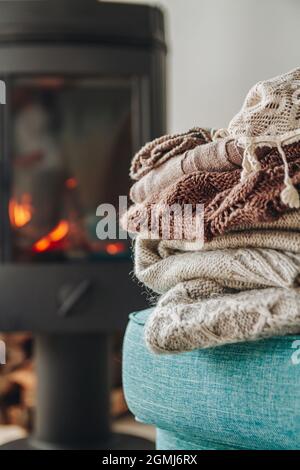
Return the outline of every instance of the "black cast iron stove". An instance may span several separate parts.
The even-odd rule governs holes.
[[[165,132],[165,49],[163,15],[157,8],[139,5],[98,2],[94,0],[0,1],[0,79],[6,83],[6,105],[1,105],[0,140],[1,159],[0,174],[0,331],[32,331],[35,336],[38,377],[38,399],[35,432],[28,442],[20,441],[10,444],[5,448],[90,448],[99,449],[146,448],[147,444],[139,439],[130,440],[113,435],[110,430],[109,407],[109,337],[112,332],[124,330],[129,311],[144,306],[144,300],[129,276],[132,266],[129,241],[116,239],[100,240],[96,237],[96,207],[102,203],[118,204],[118,195],[127,195],[129,186],[128,169],[131,156],[140,145]]]

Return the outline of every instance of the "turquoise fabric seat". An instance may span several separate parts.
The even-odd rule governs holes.
[[[157,450],[245,449],[300,449],[300,364],[293,359],[297,351],[295,341],[300,340],[300,336],[290,336],[195,351],[174,355],[154,355],[146,349],[143,339],[143,327],[151,309],[131,314],[124,341],[123,358],[123,380],[126,399],[130,409],[139,421],[155,425],[157,429]]]

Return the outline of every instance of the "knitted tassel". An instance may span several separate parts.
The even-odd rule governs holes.
[[[293,184],[291,179],[289,176],[289,171],[288,164],[285,153],[283,149],[280,141],[277,141],[277,147],[279,152],[282,158],[284,165],[284,182],[285,186],[281,193],[281,199],[283,203],[293,209],[297,209],[300,208],[300,200],[299,195],[297,190]]]
[[[276,146],[284,164],[284,184],[285,186],[280,195],[283,203],[292,209],[300,209],[300,199],[299,194],[292,181],[289,175],[289,169],[287,159],[284,151],[282,147],[282,142],[294,142],[296,137],[299,139],[299,131],[295,132],[292,132],[280,138],[274,138],[270,136],[259,137],[250,139],[253,140],[245,146],[242,166],[241,181],[243,182],[251,173],[259,171],[262,167],[256,157],[255,150],[257,146],[266,145],[272,146],[272,144]]]
[[[255,155],[255,148],[253,144],[254,143],[252,143],[245,147],[242,165],[241,181],[243,182],[251,173],[259,171],[261,168],[261,166]]]

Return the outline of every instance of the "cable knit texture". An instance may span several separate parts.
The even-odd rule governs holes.
[[[239,238],[238,234],[229,235],[219,242],[223,249],[208,248],[204,251],[197,251],[197,244],[182,242],[144,240],[138,237],[136,242],[135,273],[138,279],[146,286],[161,296],[145,327],[145,336],[148,347],[154,352],[177,352],[220,345],[232,342],[252,340],[275,335],[300,332],[300,292],[299,288],[300,258],[299,251],[300,239],[299,232],[278,233],[278,240],[276,231],[267,231],[264,235],[264,244],[258,230],[247,243],[247,237],[240,238],[240,248],[225,248],[233,245]],[[277,249],[271,248],[277,238]],[[253,248],[257,245],[265,245],[265,248]]]

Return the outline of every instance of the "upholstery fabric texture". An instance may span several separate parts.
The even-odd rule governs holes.
[[[157,448],[161,450],[246,449],[270,450],[275,449],[300,449],[300,364],[293,362],[293,354],[296,355],[295,341],[300,341],[300,336],[287,336],[247,343],[242,343],[203,350],[196,350],[175,355],[153,355],[147,349],[144,343],[144,325],[152,309],[148,309],[131,315],[124,341],[123,358],[123,380],[126,399],[130,409],[139,421],[151,424],[157,427]]]

